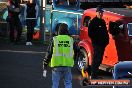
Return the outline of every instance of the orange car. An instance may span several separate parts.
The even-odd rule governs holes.
[[[106,25],[109,32],[109,35],[110,41],[108,45],[105,50],[102,63],[100,67],[100,69],[107,71],[111,71],[113,67],[117,62],[122,61],[131,61],[132,59],[132,14],[131,16],[132,11],[131,9],[125,8],[104,8],[104,14],[103,18],[106,22]],[[91,41],[88,35],[88,21],[89,23],[91,19],[96,16],[96,9],[94,8],[90,9],[88,9],[84,11],[81,22],[80,33],[80,40],[79,45],[81,48],[81,52],[78,58],[78,68],[81,70],[85,63],[88,63],[90,66],[91,64],[93,52],[93,49]]]

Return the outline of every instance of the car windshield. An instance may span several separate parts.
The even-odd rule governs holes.
[[[72,7],[76,7],[77,3],[77,1],[75,0],[56,0],[56,6],[60,6],[72,8]]]

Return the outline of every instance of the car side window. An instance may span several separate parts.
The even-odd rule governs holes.
[[[114,35],[118,35],[119,33],[119,27],[117,23],[115,22],[110,22],[109,25],[109,30],[110,34]]]
[[[91,17],[90,16],[86,16],[84,19],[83,24],[83,26],[88,27]]]

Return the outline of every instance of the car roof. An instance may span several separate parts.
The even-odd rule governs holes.
[[[126,8],[104,8],[104,10],[108,11],[122,15],[128,17],[132,16],[132,9]]]
[[[126,69],[124,68],[132,69],[132,61],[122,61],[118,63],[113,67],[116,68],[123,68]]]

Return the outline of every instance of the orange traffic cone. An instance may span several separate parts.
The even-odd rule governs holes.
[[[39,39],[40,37],[40,33],[41,32],[37,31],[33,34],[33,39]]]

